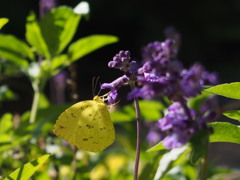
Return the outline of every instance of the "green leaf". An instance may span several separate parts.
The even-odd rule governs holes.
[[[164,155],[160,161],[159,164],[157,171],[155,175],[154,179],[161,179],[172,167],[174,162],[178,160],[187,150],[188,152],[188,146],[184,146],[179,148],[173,149],[169,152]]]
[[[64,6],[61,6],[57,8],[53,8],[50,12],[46,14],[42,20],[40,22],[40,27],[43,37],[44,38],[50,53],[52,57],[62,52],[64,48],[68,45],[72,39],[75,33],[81,17],[80,15],[74,13],[72,9],[68,7]]]
[[[240,99],[240,82],[233,82],[235,83],[230,83],[222,84],[215,86],[205,90],[207,92],[226,97],[236,99]]]
[[[155,175],[158,168],[159,162],[163,155],[164,155],[165,151],[159,151],[156,155],[148,160],[146,164],[145,162],[143,169],[141,170],[141,174],[139,176],[139,180],[153,179]]]
[[[150,121],[155,121],[162,117],[162,113],[161,113],[164,109],[165,108],[162,104],[162,103],[158,101],[148,100],[139,100],[139,102],[141,118],[142,119]],[[111,113],[111,118],[113,122],[123,122],[132,121],[136,119],[136,115],[134,106],[132,103],[131,105],[127,105],[122,108]]]
[[[4,101],[15,100],[17,97],[17,95],[12,91],[7,87],[9,86],[4,85],[2,86],[0,86],[0,101]]]
[[[188,103],[188,107],[192,108],[193,109],[198,112],[200,109],[204,101],[207,101],[205,100],[209,99],[210,95],[211,96],[213,95],[209,93],[203,91],[201,94],[193,98],[189,98]]]
[[[224,122],[216,122],[214,123],[210,123],[209,125],[212,129],[213,127],[213,132],[210,136],[210,142],[224,142],[235,143],[240,144],[240,127],[236,125],[230,123]]]
[[[34,55],[31,50],[29,46],[25,43],[14,36],[10,35],[0,34],[0,57],[9,61],[10,61],[19,67],[22,67],[26,69],[28,68],[28,61],[26,60],[27,58],[32,60],[34,59]]]
[[[42,34],[42,32],[40,28],[39,23],[36,18],[36,15],[33,13],[29,13],[31,14],[27,17],[26,30],[26,38],[29,44],[32,45],[36,52],[48,59],[49,57],[50,59],[50,54],[47,46]]]
[[[139,102],[140,110],[142,118],[142,119],[151,121],[155,121],[159,119],[160,118],[162,118],[163,114],[161,112],[165,109],[164,105],[160,102],[159,101],[147,100],[142,100],[140,101]]]
[[[159,142],[159,143],[155,145],[146,151],[149,152],[162,150],[166,150],[166,147],[163,146],[162,142]]]
[[[69,64],[70,66],[70,62],[68,56],[69,55],[63,54],[56,56],[51,60],[51,75],[53,76],[55,75],[63,69],[63,68],[68,66]]]
[[[47,161],[50,156],[50,154],[46,154],[37,159],[24,165],[13,172],[8,176],[3,180],[27,180]]]
[[[115,122],[127,122],[132,121],[136,119],[136,115],[135,110],[133,105],[132,104],[130,105],[126,105],[120,109],[118,110],[116,110],[111,113],[110,113],[112,121]]]
[[[107,35],[93,35],[86,37],[82,38],[71,44],[68,50],[69,55],[70,59],[71,62],[75,61],[84,56],[90,53],[95,50],[100,48],[106,45],[117,42],[118,40],[119,39],[115,36]]]
[[[240,110],[229,110],[231,111],[227,111],[222,114],[229,118],[240,121]]]
[[[1,30],[3,26],[8,23],[9,20],[6,18],[0,18],[0,28]]]
[[[13,131],[13,118],[12,114],[8,113],[7,113],[3,115],[0,120],[0,136],[3,134],[8,134],[12,129]]]
[[[202,130],[197,132],[191,137],[190,141],[192,149],[190,157],[191,162],[194,164],[201,158],[205,156],[207,152],[206,151],[208,146],[209,140],[209,134],[208,130]]]

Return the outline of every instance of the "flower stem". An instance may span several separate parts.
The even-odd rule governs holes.
[[[137,131],[137,137],[136,152],[135,164],[134,173],[134,180],[137,180],[138,178],[138,170],[139,164],[140,154],[141,138],[141,128],[140,113],[139,103],[137,98],[135,98],[134,101],[134,103],[136,111],[136,115]]]

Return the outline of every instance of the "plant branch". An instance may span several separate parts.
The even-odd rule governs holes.
[[[136,152],[135,164],[134,173],[134,180],[137,180],[138,178],[138,170],[139,164],[140,154],[141,138],[141,128],[140,113],[139,103],[137,98],[135,98],[134,101],[134,103],[136,111],[136,115],[137,131],[137,137]]]
[[[201,180],[207,180],[207,169],[208,155],[208,146],[205,152],[204,157],[202,159],[201,164],[201,168],[200,172]]]
[[[31,124],[35,122],[38,108],[39,101],[40,95],[40,91],[38,90],[34,90],[34,94],[32,106],[31,108],[30,119],[29,121]]]

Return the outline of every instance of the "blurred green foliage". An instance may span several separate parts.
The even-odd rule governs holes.
[[[118,109],[111,113],[112,118],[116,128],[116,142],[104,151],[96,154],[78,150],[71,145],[52,134],[53,125],[58,117],[71,104],[57,105],[53,105],[48,99],[44,93],[46,82],[52,77],[71,64],[88,54],[104,46],[118,41],[117,37],[110,35],[91,35],[72,42],[74,36],[82,16],[75,13],[71,7],[61,6],[53,9],[42,18],[44,19],[38,20],[34,12],[30,13],[27,18],[26,27],[26,41],[21,40],[13,35],[0,34],[0,81],[6,77],[12,77],[20,73],[28,78],[33,88],[34,92],[33,104],[30,110],[22,114],[12,114],[7,112],[1,116],[0,123],[0,175],[6,179],[28,179],[33,175],[33,179],[77,179],[86,180],[90,179],[127,180],[133,179],[133,170],[135,158],[136,131],[135,124],[135,111],[133,105],[127,105]],[[201,132],[192,138],[190,143],[181,148],[172,150],[166,150],[161,143],[161,142],[151,148],[145,137],[148,132],[148,128],[143,128],[139,177],[140,180],[151,179],[161,179],[165,180],[184,179],[196,179],[199,175],[199,170],[198,166],[203,156],[205,156],[207,147],[209,140],[209,134],[205,132]],[[170,101],[140,101],[142,126],[145,127],[145,123],[149,123],[153,124],[164,115]],[[210,142],[230,142],[239,143],[238,137],[240,136],[239,127],[228,123],[213,123],[209,126],[213,127],[214,133],[210,135]],[[0,102],[17,99],[13,91],[5,85],[0,87]],[[191,99],[189,106],[198,111],[200,105],[211,95],[205,93],[195,98]],[[215,169],[215,172],[209,170],[208,177],[213,179],[220,174],[228,173],[232,173],[232,170],[219,170]],[[7,23],[8,19],[0,18],[0,29]],[[238,115],[238,112],[228,115],[234,117]],[[235,89],[229,93],[227,97],[234,94]],[[218,88],[226,94],[226,88],[222,89]]]

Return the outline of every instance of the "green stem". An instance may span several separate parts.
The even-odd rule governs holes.
[[[207,180],[207,169],[208,155],[208,147],[207,147],[206,151],[203,158],[202,157],[201,168],[200,172],[201,180]]]
[[[40,92],[38,83],[33,83],[32,85],[34,90],[34,94],[33,101],[31,109],[30,118],[30,124],[34,123],[36,119],[37,113],[39,102],[40,96]]]
[[[134,180],[137,180],[138,178],[138,171],[139,163],[140,155],[141,139],[141,127],[140,114],[140,110],[139,103],[137,98],[135,98],[134,101],[134,103],[136,111],[136,115],[137,131],[137,137],[136,152],[135,164],[134,173]]]
[[[38,108],[39,100],[40,96],[40,92],[38,91],[36,92],[34,92],[33,105],[32,103],[30,118],[30,122],[31,124],[35,122]]]

